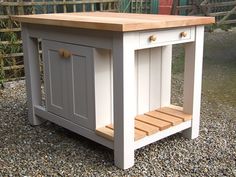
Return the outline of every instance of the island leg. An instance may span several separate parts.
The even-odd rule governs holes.
[[[31,125],[38,125],[45,121],[45,120],[42,119],[36,116],[34,112],[34,105],[41,105],[42,98],[41,93],[40,71],[38,56],[38,48],[37,39],[33,38],[30,37],[26,26],[22,26],[22,37],[23,43],[24,61],[24,65],[26,81],[27,102],[28,106],[28,118]]]
[[[129,39],[129,36],[120,34],[114,37],[113,48],[113,61],[114,95],[114,155],[115,165],[120,168],[125,169],[132,167],[134,164],[134,120],[136,115],[137,109],[135,89],[135,53],[133,48],[132,50],[132,43],[133,41]]]
[[[200,114],[201,94],[202,72],[203,53],[204,33],[204,26],[198,26],[196,27],[195,38],[195,42],[190,43],[186,44],[185,49],[185,63],[184,84],[184,100],[183,110],[184,112],[192,115],[192,123],[191,128],[188,129],[183,132],[183,135],[188,138],[192,139],[197,138],[199,134],[200,118]]]

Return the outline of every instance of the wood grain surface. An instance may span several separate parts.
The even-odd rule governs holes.
[[[122,13],[102,12],[83,12],[79,13],[69,13],[47,14],[27,15],[11,16],[11,19],[24,23],[49,25],[70,27],[101,30],[116,31],[124,32],[129,31],[147,30],[152,29],[168,28],[190,26],[211,24],[215,22],[215,18],[213,17],[186,16],[166,15],[139,14]]]
[[[149,136],[177,125],[184,122],[192,119],[192,115],[187,114],[183,112],[181,107],[171,105],[167,107],[160,108],[154,111],[148,112],[142,115],[138,115],[136,116],[134,122],[135,120],[134,133],[135,133],[134,140],[136,141],[143,138],[147,136]],[[100,128],[96,129],[96,134],[105,138],[109,140],[114,140],[114,126],[111,124]]]

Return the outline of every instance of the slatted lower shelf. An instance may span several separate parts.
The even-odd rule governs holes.
[[[182,107],[180,107],[171,105],[168,107],[163,107],[159,109],[150,112],[144,113],[146,114],[136,116],[135,119],[135,141],[158,132],[164,130],[181,123],[192,119],[192,115],[186,114],[183,111]],[[96,134],[97,134],[112,141],[114,140],[114,130],[113,125],[107,125],[107,126],[99,128],[96,130]]]

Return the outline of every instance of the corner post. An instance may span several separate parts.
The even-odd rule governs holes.
[[[191,139],[197,138],[199,136],[200,116],[201,94],[202,74],[203,54],[204,32],[204,26],[196,26],[195,31],[195,41],[190,43],[186,44],[185,49],[185,62],[184,83],[184,101],[183,110],[184,112],[192,115],[192,124],[191,128],[188,129],[183,132],[183,135],[188,138]]]
[[[114,155],[115,165],[120,168],[125,169],[132,167],[134,164],[134,120],[136,115],[137,109],[135,86],[135,53],[134,46],[136,42],[135,36],[131,33],[115,33],[113,39],[113,64],[114,102]]]
[[[31,125],[38,125],[45,121],[45,120],[42,119],[36,116],[34,110],[34,105],[41,105],[41,97],[42,99],[41,92],[40,71],[38,56],[38,47],[37,40],[29,36],[29,32],[27,26],[24,24],[22,24],[22,37],[23,43],[24,61],[24,65],[26,80],[27,103],[28,105],[28,118]]]

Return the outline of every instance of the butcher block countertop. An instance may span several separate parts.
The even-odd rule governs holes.
[[[103,30],[124,32],[133,31],[145,30],[165,28],[182,27],[187,26],[202,25],[211,24],[215,22],[215,17],[186,16],[166,15],[135,14],[127,13],[99,12],[83,12],[79,13],[44,14],[30,15],[26,15],[12,16],[12,19],[23,23],[38,24],[58,26],[79,28],[90,29]]]

